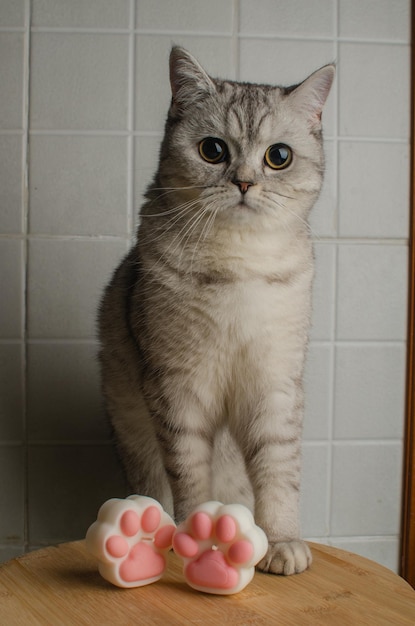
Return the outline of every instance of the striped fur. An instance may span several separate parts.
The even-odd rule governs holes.
[[[288,574],[305,570],[311,559],[307,546],[299,539],[298,506],[300,478],[300,444],[303,408],[302,378],[310,317],[313,258],[307,216],[321,189],[323,164],[320,114],[333,78],[334,68],[327,65],[297,87],[288,89],[215,80],[209,77],[194,58],[181,48],[173,48],[170,63],[172,101],[160,154],[159,167],[144,204],[135,245],[115,273],[103,297],[99,316],[103,389],[107,410],[132,490],[156,498],[180,521],[197,505],[212,498],[227,502],[241,502],[253,508],[257,523],[264,528],[269,540],[269,551],[259,567],[265,571]],[[228,144],[229,156],[222,164],[205,163],[197,150],[201,139],[211,136],[223,139]],[[279,172],[264,164],[265,149],[279,141],[292,147],[293,163]],[[244,195],[235,180],[251,183]]]

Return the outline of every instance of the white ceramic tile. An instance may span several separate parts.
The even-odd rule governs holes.
[[[347,340],[360,339],[365,340],[404,340],[406,336],[407,267],[407,250],[405,245],[363,245],[339,245],[338,291],[337,308],[337,338]]]
[[[25,0],[2,0],[0,3],[0,27],[11,27],[16,28],[25,26]]]
[[[309,220],[313,236],[317,238],[322,237],[334,237],[337,233],[337,200],[336,196],[337,192],[336,185],[336,158],[335,153],[336,149],[336,145],[333,141],[327,140],[324,145],[325,153],[325,172],[322,189],[319,197],[311,212]]]
[[[23,412],[24,408],[23,385],[22,379],[23,371],[22,346],[18,343],[0,343],[0,442],[22,441],[23,435]]]
[[[306,365],[304,378],[305,384],[305,412],[303,438],[305,440],[327,439],[329,432],[329,424],[331,417],[331,372],[332,366],[331,347],[326,345],[311,344],[309,348]]]
[[[2,507],[2,511],[0,517],[0,543],[16,543],[22,541],[24,536],[24,457],[23,448],[18,446],[0,446],[0,490]]]
[[[98,509],[110,497],[125,497],[128,493],[115,457],[115,453],[111,445],[104,445],[99,447],[89,446],[30,446],[29,451],[29,539],[31,544],[43,544],[84,538],[89,525],[95,521]]]
[[[301,40],[282,40],[277,38],[267,39],[246,38],[242,36],[240,40],[240,80],[254,82],[288,86],[297,84],[306,79],[309,75],[320,67],[334,60],[334,45],[330,42],[324,42]],[[257,62],[260,57],[261,63]]]
[[[61,343],[43,343],[41,344],[29,344],[28,353],[28,403],[27,414],[28,436],[31,441],[40,440],[46,441],[61,440],[108,440],[110,436],[104,412],[98,376],[97,346],[93,344]]]
[[[344,344],[336,348],[335,399],[335,407],[334,434],[336,438],[351,439],[380,438],[401,438],[403,433],[406,359],[404,345],[374,344],[350,345]]]
[[[32,0],[32,26],[36,27],[95,28],[127,28],[129,24],[129,0],[87,0],[69,0]]]
[[[313,72],[322,66],[335,60],[334,46],[331,42],[301,41],[295,41],[275,39],[240,39],[240,80],[258,83],[264,83],[287,86],[297,84],[304,80]],[[326,136],[334,135],[334,96],[331,92],[326,103],[323,114],[323,125]]]
[[[164,125],[171,99],[168,62],[172,43],[171,36],[138,36],[136,42],[136,116],[135,126],[137,131],[163,131]],[[233,46],[231,37],[194,37],[181,35],[174,38],[174,43],[183,46],[191,52],[211,75],[223,78],[234,78],[235,72],[233,64]],[[152,63],[147,63],[150,58]]]
[[[339,171],[339,234],[345,237],[391,237],[404,238],[408,237],[409,219],[409,146],[400,143],[360,142],[340,142],[339,153]]]
[[[3,87],[0,101],[0,130],[18,129],[22,128],[23,122],[23,99],[24,51],[24,35],[20,33],[16,33],[0,32],[0,83]]]
[[[29,282],[28,293],[29,305],[28,316],[29,338],[94,338],[95,332],[97,308],[104,287],[125,251],[126,243],[121,240],[107,241],[35,239],[30,241],[29,254]]]
[[[409,47],[404,45],[360,44],[342,43],[339,48],[339,120],[340,134],[346,136],[401,138],[409,138]]]
[[[232,33],[233,6],[232,2],[220,0],[211,0],[207,2],[200,0],[156,0],[137,0],[136,9],[136,28],[154,31],[197,31],[209,33]]]
[[[331,244],[315,243],[314,247],[315,253],[315,273],[313,289],[313,300],[312,323],[310,337],[314,340],[324,340],[331,339],[333,335],[335,308],[335,302],[334,285],[336,266],[336,250],[335,246]]]
[[[0,233],[20,233],[22,230],[23,210],[22,203],[22,191],[23,187],[22,174],[22,137],[19,135],[0,135],[0,161],[1,165],[0,172]]]
[[[22,334],[23,306],[23,261],[22,244],[19,240],[9,239],[1,239],[0,244],[0,292],[1,296],[0,317],[0,338],[20,338]]]
[[[125,129],[127,125],[127,101],[128,53],[129,39],[127,35],[100,34],[46,33],[32,33],[31,93],[31,121],[32,129],[91,129],[114,130]]]
[[[328,461],[328,446],[324,445],[303,445],[302,472],[301,503],[301,532],[304,537],[321,536],[326,536],[328,532],[327,519],[327,490],[329,468]]]
[[[363,0],[339,0],[339,33],[341,37],[360,38],[368,40],[382,39],[389,40],[410,42],[410,0],[404,0]]]
[[[304,2],[304,0],[291,0],[287,2],[283,0],[241,0],[240,9],[240,33],[247,34],[275,35],[287,37],[291,36],[318,37],[329,37],[333,35],[334,21],[333,17],[334,5],[332,0],[313,0],[313,2]]]
[[[30,232],[35,233],[70,235],[80,234],[123,235],[127,234],[127,139],[123,137],[85,137],[65,136],[32,136],[30,145]]]
[[[380,443],[375,445],[367,444],[336,444],[333,448],[332,507],[331,534],[340,536],[363,535],[393,535],[399,533],[400,519],[402,460],[401,444],[385,444]]]
[[[351,539],[347,538],[336,539],[330,544],[341,549],[352,552],[376,562],[390,569],[396,573],[399,573],[399,537],[377,538],[370,537],[368,538]]]

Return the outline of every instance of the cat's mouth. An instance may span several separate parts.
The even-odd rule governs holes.
[[[253,203],[251,198],[247,197],[247,194],[243,194],[238,200],[239,200],[236,205],[237,208],[240,209],[254,210],[255,208],[254,203]]]

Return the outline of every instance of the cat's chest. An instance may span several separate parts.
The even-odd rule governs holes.
[[[272,325],[278,321],[296,315],[300,309],[304,311],[309,300],[310,286],[311,281],[308,277],[304,280],[293,283],[269,277],[262,279],[256,279],[227,286],[220,293],[216,292],[216,297],[209,299],[212,307],[219,319],[223,320],[224,328],[233,328],[238,330],[243,334],[251,334],[259,331],[263,327],[268,324]]]
[[[256,247],[252,238],[235,240],[234,236],[220,242],[216,238],[214,247],[208,248],[204,254],[195,255],[188,259],[185,254],[153,269],[151,274],[152,282],[145,291],[148,295],[148,321],[152,327],[151,340],[163,341],[162,337],[174,338],[175,348],[180,344],[184,350],[198,347],[202,350],[216,346],[224,346],[228,343],[243,345],[262,336],[270,336],[286,328],[303,327],[309,315],[311,286],[313,271],[311,246],[306,242],[300,247],[287,241],[285,246],[276,246],[271,237],[265,246],[263,237]],[[161,320],[163,332],[159,333]]]
[[[183,296],[177,312],[181,319],[181,327],[184,331],[183,340],[189,335],[196,344],[223,348],[227,345],[245,345],[264,337],[275,337],[286,329],[296,327],[303,327],[309,317],[311,276],[295,283],[254,279],[246,281],[201,288],[187,298]]]

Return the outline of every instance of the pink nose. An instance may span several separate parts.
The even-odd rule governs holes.
[[[247,181],[233,180],[232,182],[239,187],[240,190],[242,194],[244,194],[248,191],[249,187],[253,186],[254,183],[252,182]]]

